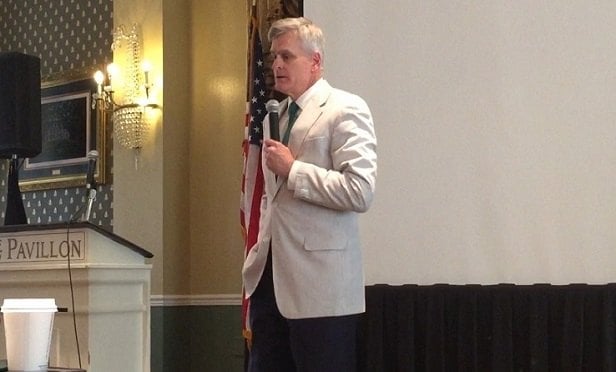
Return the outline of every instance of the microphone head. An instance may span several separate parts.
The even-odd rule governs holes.
[[[91,190],[96,188],[95,182],[96,164],[99,157],[99,154],[97,150],[92,150],[88,152],[87,157],[88,161],[87,166],[86,181],[86,185],[87,189]]]
[[[273,112],[278,113],[279,111],[279,102],[273,98],[266,103],[266,108],[267,112]]]
[[[99,152],[96,150],[92,150],[87,153],[87,159],[90,160],[97,160],[99,156]]]

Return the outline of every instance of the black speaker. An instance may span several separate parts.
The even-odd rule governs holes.
[[[0,158],[9,158],[13,155],[23,158],[37,156],[41,151],[42,142],[41,133],[41,87],[40,58],[16,52],[0,53]]]

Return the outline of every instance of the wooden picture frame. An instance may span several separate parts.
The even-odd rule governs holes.
[[[100,184],[105,184],[107,177],[106,161],[107,157],[106,137],[107,113],[99,109],[93,107],[92,93],[96,93],[97,85],[92,76],[83,76],[76,78],[71,78],[43,81],[41,85],[41,110],[42,152],[34,158],[25,158],[19,171],[19,183],[21,191],[30,191],[85,186],[88,164],[87,153],[95,148],[99,154],[94,179]]]

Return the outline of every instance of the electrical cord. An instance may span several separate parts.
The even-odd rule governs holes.
[[[70,239],[70,224],[76,222],[80,214],[79,212],[83,210],[83,205],[75,214],[77,216],[71,216],[71,219],[67,222],[66,229],[66,240],[68,249],[67,260],[67,268],[69,279],[69,283],[71,298],[72,316],[74,333],[78,359],[79,367],[82,370],[82,365],[79,339],[76,319],[75,302],[74,288],[72,276],[71,258]]]

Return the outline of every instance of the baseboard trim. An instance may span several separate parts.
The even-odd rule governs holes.
[[[241,294],[217,294],[215,295],[152,295],[150,300],[152,307],[190,306],[240,306],[242,303],[242,298]]]

